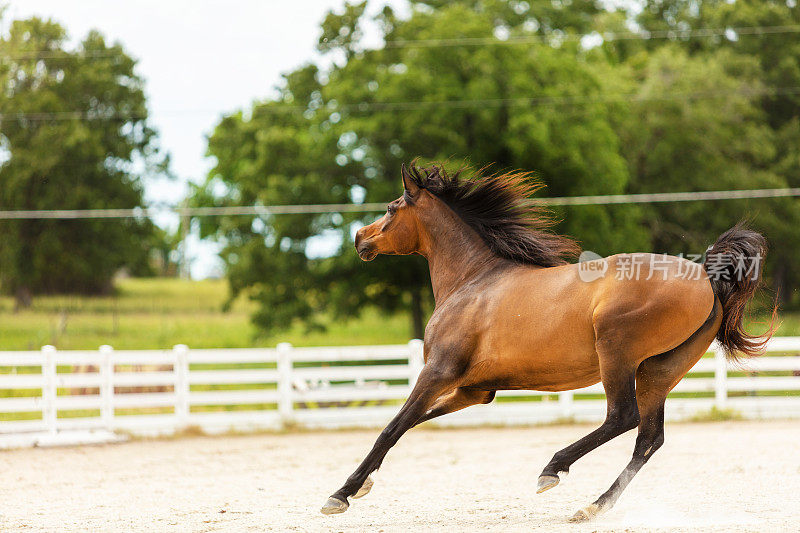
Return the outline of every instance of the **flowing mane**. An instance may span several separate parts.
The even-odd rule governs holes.
[[[545,186],[528,172],[514,171],[504,173],[484,174],[482,168],[465,179],[460,178],[461,171],[449,175],[441,164],[423,168],[417,166],[412,162],[409,167],[408,175],[420,187],[427,190],[445,203],[482,237],[491,250],[497,255],[516,262],[547,267],[565,264],[567,260],[578,255],[580,248],[574,240],[548,231],[555,223],[545,208],[530,203],[530,196]]]

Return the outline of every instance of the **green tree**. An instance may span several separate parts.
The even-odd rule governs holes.
[[[762,70],[762,82],[765,90],[759,101],[767,114],[771,126],[777,129],[796,119],[800,110],[800,93],[797,89],[800,84],[800,40],[794,31],[771,32],[770,28],[790,28],[800,24],[800,9],[793,0],[737,0],[733,2],[718,0],[647,0],[642,3],[642,9],[636,21],[647,29],[687,30],[706,28],[728,28],[726,35],[677,39],[685,50],[694,54],[706,54],[717,49],[729,49],[740,55],[755,58]],[[651,42],[650,47],[658,47],[661,43]],[[737,33],[736,28],[742,28],[741,34]]]
[[[682,156],[674,161],[673,170],[678,172],[678,167],[693,168],[696,176],[708,182],[708,178],[724,175],[724,184],[731,188],[749,188],[755,186],[800,187],[800,167],[797,148],[800,144],[800,42],[795,32],[770,32],[769,28],[791,27],[800,24],[800,11],[795,2],[783,0],[738,0],[731,2],[716,0],[645,0],[636,18],[639,24],[648,29],[683,30],[705,28],[729,28],[727,35],[701,38],[677,38],[666,49],[674,51],[678,48],[695,58],[690,63],[709,67],[713,77],[720,73],[719,64],[723,64],[725,79],[715,88],[702,72],[692,72],[695,87],[684,84],[684,90],[730,91],[739,79],[738,90],[747,93],[729,98],[719,97],[715,101],[725,107],[706,106],[705,127],[698,121],[689,135],[699,141],[701,146],[709,146],[713,139],[725,142],[711,131],[719,126],[727,128],[728,143],[717,154],[727,159],[727,167],[710,168],[706,165],[691,167]],[[730,206],[714,205],[713,212],[731,214],[730,209],[755,213],[755,222],[765,229],[772,244],[768,270],[774,288],[784,306],[800,306],[800,274],[794,266],[800,258],[796,228],[800,217],[797,199],[736,202]],[[637,63],[636,50],[665,48],[663,41],[639,43],[638,48],[630,48],[622,55]],[[690,208],[672,210],[674,227],[690,220],[676,218],[679,212],[689,213]],[[673,80],[682,85],[683,71],[673,67]],[[746,112],[738,116],[719,112],[740,110],[742,102],[746,102]],[[734,28],[747,28],[738,35]],[[711,138],[693,133],[711,133]]]
[[[387,7],[378,18],[386,41],[491,37],[501,30],[513,36],[544,35],[544,41],[534,45],[449,47],[390,46],[367,51],[351,36],[359,35],[363,5],[348,6],[344,14],[325,18],[319,49],[340,60],[324,77],[311,65],[286,75],[279,97],[222,119],[209,140],[209,153],[218,162],[193,199],[199,206],[229,203],[283,204],[387,202],[399,195],[399,164],[418,156],[426,160],[448,160],[450,166],[495,164],[495,169],[516,168],[535,170],[554,195],[624,193],[630,175],[611,121],[617,105],[600,101],[603,84],[574,41],[551,45],[549,39],[585,26],[597,10],[593,3],[585,3],[586,11],[551,8],[546,29],[525,2],[513,9],[508,2],[417,3],[410,20],[401,20]],[[364,266],[352,250],[352,228],[375,217],[343,214],[329,215],[234,217],[204,221],[204,233],[222,240],[233,296],[245,290],[261,305],[254,321],[265,329],[284,326],[297,318],[310,322],[322,309],[341,317],[356,314],[368,303],[389,311],[410,310],[414,336],[421,336],[425,311],[431,303],[427,266],[421,258],[384,258]],[[603,253],[646,247],[648,236],[639,226],[638,207],[596,207],[569,210],[560,229],[578,237],[587,248]],[[341,242],[331,256],[317,257],[312,252],[321,235]]]
[[[621,127],[624,151],[632,177],[630,190],[638,193],[674,191],[775,188],[787,186],[785,180],[771,169],[775,151],[776,138],[759,104],[761,71],[756,61],[729,51],[690,56],[678,46],[668,45],[650,54],[644,53],[633,68],[635,90],[627,119]],[[646,219],[656,250],[669,252],[700,253],[722,232],[747,213],[758,212],[757,202],[720,201],[655,204],[646,211]],[[759,223],[776,225],[771,213],[759,213]]]
[[[142,80],[135,72],[135,61],[118,45],[109,46],[98,32],[90,32],[75,50],[66,49],[66,31],[55,22],[34,18],[13,21],[7,35],[0,39],[0,84],[4,93],[0,105],[0,209],[27,210],[58,209],[129,208],[142,205],[141,173],[162,171],[167,162],[158,158],[154,131],[147,124],[147,110]],[[0,222],[4,238],[0,242],[0,283],[4,292],[16,294],[19,305],[29,303],[32,294],[61,292],[100,293],[110,291],[113,274],[121,267],[139,262],[152,235],[152,224],[146,219],[97,219],[89,220],[25,220]]]

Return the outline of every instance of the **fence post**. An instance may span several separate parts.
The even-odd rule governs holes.
[[[114,365],[112,357],[113,353],[113,348],[108,345],[102,345],[98,348],[102,356],[100,367],[100,374],[101,382],[100,386],[101,406],[101,419],[104,426],[109,431],[113,431],[113,421],[115,412],[114,407],[114,382],[113,384]]]
[[[42,418],[44,422],[46,430],[52,434],[55,434],[57,430],[57,411],[56,407],[57,387],[57,370],[55,358],[56,354],[56,348],[50,345],[42,346],[43,363],[42,361]]]
[[[284,426],[293,422],[293,402],[292,379],[293,366],[292,355],[292,345],[286,342],[277,344],[278,393],[279,393],[278,409],[281,422]]]
[[[419,375],[424,365],[424,344],[422,340],[416,339],[412,339],[408,344],[409,354],[408,358],[409,372],[409,385],[412,390],[417,381]]]
[[[568,391],[563,391],[559,393],[558,399],[560,410],[560,415],[564,418],[568,418],[573,416],[573,412],[574,392],[570,390]]]
[[[189,364],[188,357],[189,349],[187,345],[180,344],[174,346],[174,364],[173,369],[175,376],[174,392],[175,394],[175,406],[174,410],[177,421],[177,429],[180,430],[188,426],[190,410],[189,403],[189,393],[190,389],[189,380]]]
[[[715,406],[719,409],[724,409],[727,402],[727,364],[725,354],[721,346],[715,343],[713,348],[714,352],[715,368],[715,378],[714,382],[715,392]]]

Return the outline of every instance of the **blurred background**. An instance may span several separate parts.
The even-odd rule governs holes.
[[[0,350],[37,350],[46,343],[61,349],[94,349],[105,343],[120,349],[252,347],[287,341],[299,346],[402,343],[420,336],[433,304],[426,263],[419,257],[384,257],[362,264],[352,249],[352,235],[400,194],[399,166],[411,159],[534,171],[547,185],[541,197],[778,189],[780,197],[708,200],[690,195],[681,201],[554,206],[562,231],[600,255],[637,250],[699,255],[723,231],[745,217],[772,245],[765,273],[770,292],[755,310],[757,316],[776,297],[782,309],[781,335],[800,332],[797,261],[800,257],[800,206],[796,197],[800,181],[800,13],[795,0],[642,0],[618,1],[552,0],[368,1],[308,0],[301,2],[138,0],[128,2],[27,0],[4,2],[0,24]]]

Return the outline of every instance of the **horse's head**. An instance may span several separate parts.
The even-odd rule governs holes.
[[[419,217],[423,204],[429,200],[428,196],[413,177],[404,164],[401,170],[404,191],[402,196],[388,204],[386,213],[379,219],[373,223],[358,230],[355,239],[355,246],[360,258],[365,261],[370,261],[380,254],[399,255],[407,255],[419,252],[420,247],[421,223]]]

